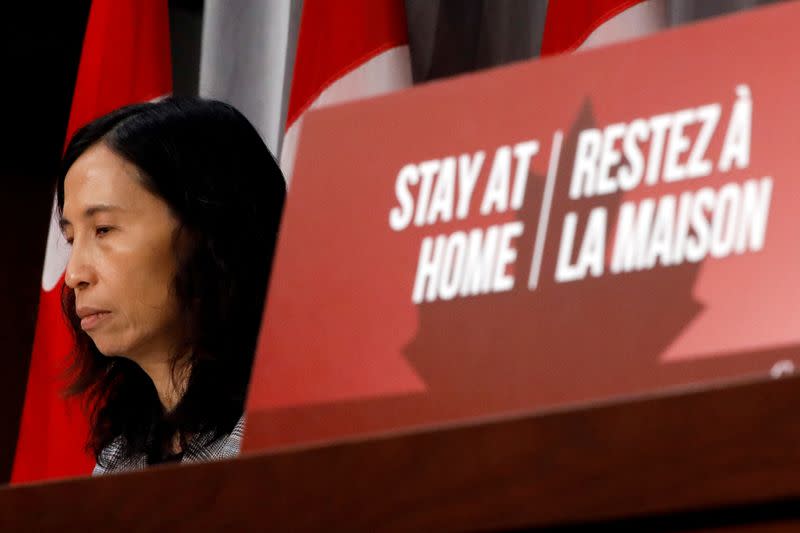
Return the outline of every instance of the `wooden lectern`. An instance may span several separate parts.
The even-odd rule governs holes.
[[[0,489],[0,530],[105,530],[447,531],[607,526],[611,531],[800,531],[800,377],[794,377],[800,340],[800,282],[798,143],[800,69],[789,67],[785,52],[796,49],[800,3],[788,3],[666,32],[633,43],[521,64],[311,113],[306,117],[282,226],[249,395],[242,457],[211,464],[163,466],[139,473]]]
[[[800,523],[800,378],[793,377],[775,381],[762,381],[537,416],[520,416],[434,430],[394,434],[324,446],[246,455],[235,460],[187,466],[165,466],[138,473],[0,489],[0,531],[195,531],[199,530],[342,531],[480,531],[536,528],[608,526],[607,531],[797,531]]]

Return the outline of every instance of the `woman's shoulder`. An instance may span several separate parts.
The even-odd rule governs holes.
[[[245,416],[241,415],[231,432],[214,440],[211,434],[199,435],[190,442],[185,451],[181,462],[190,463],[232,458],[239,455],[245,424]],[[124,437],[120,436],[115,439],[107,446],[101,452],[92,475],[102,475],[110,473],[140,470],[148,466],[145,454],[127,455]]]
[[[183,458],[183,462],[198,462],[222,459],[227,459],[235,457],[239,455],[245,424],[245,415],[242,415],[230,433],[222,436],[215,440],[211,440],[210,436],[203,436],[192,441],[189,445]]]
[[[127,453],[124,436],[119,436],[102,450],[98,458],[92,473],[93,476],[116,472],[121,472],[144,469],[147,465],[146,460],[146,456],[142,454],[131,455]]]

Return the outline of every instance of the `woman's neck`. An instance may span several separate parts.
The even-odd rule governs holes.
[[[137,362],[140,366],[148,375],[152,381],[156,389],[159,398],[166,412],[172,411],[180,400],[185,392],[188,381],[189,374],[187,365],[179,363],[175,365],[173,373],[173,365],[171,361],[167,360],[155,360],[157,361]]]

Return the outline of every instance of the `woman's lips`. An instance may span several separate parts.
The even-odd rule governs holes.
[[[81,328],[85,331],[87,331],[94,328],[104,320],[110,313],[106,311],[101,311],[103,312],[99,312],[87,315],[81,319]]]

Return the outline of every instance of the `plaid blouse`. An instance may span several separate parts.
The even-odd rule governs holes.
[[[236,457],[239,453],[244,429],[244,414],[239,420],[230,434],[223,436],[211,442],[212,433],[207,433],[195,435],[188,444],[179,462],[186,463],[209,461]],[[148,466],[146,454],[140,454],[129,456],[124,455],[124,438],[120,436],[102,450],[99,461],[92,472],[92,476],[138,470],[142,470]],[[106,467],[101,466],[101,461]]]

